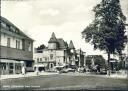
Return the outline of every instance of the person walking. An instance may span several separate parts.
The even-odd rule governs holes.
[[[25,75],[26,71],[25,73],[25,67],[23,65],[22,70],[22,75]]]
[[[36,74],[39,75],[39,69],[40,68],[36,67]]]

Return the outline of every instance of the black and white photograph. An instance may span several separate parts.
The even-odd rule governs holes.
[[[98,90],[124,91],[128,91],[128,0],[1,0],[0,3],[0,91],[65,91],[84,91],[88,90],[90,91],[95,90],[100,91]]]

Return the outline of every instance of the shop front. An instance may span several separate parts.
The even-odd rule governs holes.
[[[13,74],[20,74],[21,73],[22,63],[20,61],[12,60],[4,59],[0,59],[0,75]]]

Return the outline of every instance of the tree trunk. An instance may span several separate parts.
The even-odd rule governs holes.
[[[107,75],[111,76],[110,75],[110,53],[108,51],[108,70]]]

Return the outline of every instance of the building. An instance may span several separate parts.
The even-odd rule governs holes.
[[[77,67],[85,67],[86,65],[86,52],[84,52],[80,49],[77,49],[76,52],[77,57],[77,61],[76,61],[75,65],[77,65]]]
[[[70,41],[69,46],[67,42],[66,42],[61,38],[56,38],[55,34],[53,32],[52,35],[48,42],[48,47],[46,47],[42,46],[42,49],[35,48],[34,59],[35,60],[35,64],[43,64],[45,68],[45,70],[51,70],[55,67],[65,67],[76,66],[76,62],[78,61],[77,55],[74,45],[72,41]]]
[[[12,74],[21,73],[21,69],[23,65],[24,66],[27,68],[32,67],[33,61],[33,39],[30,38],[26,35],[18,28],[8,20],[1,16],[0,19],[1,26],[0,29],[0,70],[2,75],[7,74]]]

